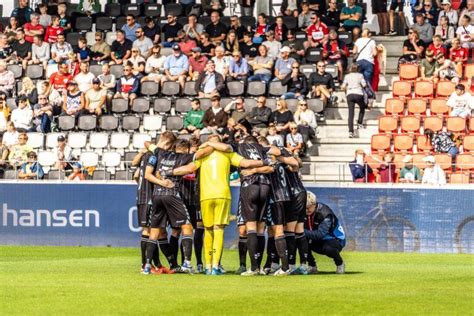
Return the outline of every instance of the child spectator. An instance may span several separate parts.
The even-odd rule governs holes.
[[[42,167],[37,161],[37,155],[34,151],[30,151],[27,155],[27,161],[22,164],[20,169],[19,176],[18,174],[19,179],[29,180],[36,179],[43,179],[44,176],[44,172]]]
[[[274,124],[270,124],[268,131],[268,134],[266,138],[269,143],[274,146],[283,147],[284,145],[284,141],[282,136],[277,134],[277,130],[275,125]]]
[[[432,51],[434,56],[437,56],[440,52],[444,55],[446,56],[447,55],[447,51],[445,47],[443,45],[443,41],[440,35],[435,35],[433,38],[433,42],[429,45],[427,50],[431,50]]]
[[[423,134],[427,137],[426,141],[431,143],[434,149],[434,152],[439,153],[445,153],[449,154],[453,158],[457,155],[459,151],[453,138],[453,134],[448,132],[443,132],[441,131],[437,133],[430,129],[426,129]]]
[[[78,40],[78,47],[75,51],[76,54],[79,61],[80,62],[84,62],[82,61],[88,62],[90,61],[92,53],[90,49],[88,47],[86,38],[82,37]]]
[[[436,57],[439,67],[435,71],[433,75],[439,77],[439,79],[444,79],[452,81],[452,82],[457,84],[459,81],[459,76],[456,70],[456,68],[455,63],[450,60],[445,58],[445,56],[441,53],[439,53]]]
[[[403,183],[419,183],[421,180],[421,174],[419,168],[414,165],[413,163],[413,159],[411,155],[404,156],[403,163],[406,165],[401,169],[400,174],[400,182]]]
[[[82,165],[79,163],[75,163],[72,168],[73,168],[73,170],[71,174],[69,175],[67,179],[71,181],[83,181],[85,180],[85,176],[82,171]]]
[[[63,34],[64,30],[59,24],[60,24],[60,20],[58,16],[53,16],[52,19],[52,24],[46,28],[45,37],[44,36],[44,41],[50,44],[56,43],[58,38],[58,34]]]
[[[432,81],[436,83],[438,78],[434,76],[435,71],[439,66],[435,58],[433,50],[429,49],[426,52],[425,58],[420,62],[420,74],[421,74],[418,80],[427,80]]]
[[[450,50],[449,58],[455,65],[456,71],[459,77],[462,77],[463,66],[467,62],[469,55],[468,49],[463,47],[461,47],[461,42],[459,38],[457,38],[453,40],[451,49]]]
[[[377,182],[382,183],[392,183],[396,182],[397,175],[396,171],[396,167],[394,163],[393,162],[394,157],[392,153],[388,153],[384,155],[383,162],[382,162],[378,169],[378,173]]]
[[[198,138],[200,130],[204,127],[202,120],[203,121],[205,111],[201,109],[200,103],[199,99],[196,98],[192,100],[191,107],[193,108],[188,112],[184,118],[184,127],[181,133],[185,134],[190,133],[194,133]]]
[[[292,122],[290,124],[290,132],[286,137],[286,149],[295,156],[299,156],[302,152],[304,146],[303,145],[304,143],[303,136],[298,132],[298,128],[296,123]]]
[[[470,93],[465,91],[465,87],[462,83],[455,86],[455,91],[450,96],[446,104],[452,108],[450,115],[452,117],[456,117],[456,116],[460,117],[465,118],[469,117],[471,115],[471,111],[474,107],[474,102],[473,98]]]
[[[374,182],[374,177],[372,168],[368,165],[365,159],[365,152],[361,149],[357,149],[355,152],[355,159],[349,163],[349,165],[353,179],[353,182]]]

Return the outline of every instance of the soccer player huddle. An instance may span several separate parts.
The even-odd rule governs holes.
[[[156,145],[147,143],[131,164],[137,166],[136,178],[138,183],[137,195],[138,221],[143,230],[141,240],[142,274],[203,273],[210,275],[221,275],[225,273],[221,263],[224,244],[224,229],[229,224],[231,205],[230,174],[235,170],[240,173],[241,184],[237,215],[239,230],[239,254],[240,266],[236,273],[244,276],[265,275],[285,276],[291,274],[311,274],[317,272],[316,262],[311,254],[311,250],[331,256],[337,266],[337,273],[344,273],[344,264],[339,254],[343,247],[335,233],[343,231],[332,211],[323,204],[316,202],[316,197],[305,189],[299,175],[300,160],[283,148],[271,146],[264,137],[245,136],[240,142],[223,143],[220,135],[211,134],[203,144],[196,137],[189,140],[179,139],[172,132],[166,131],[159,136]],[[312,239],[305,236],[305,229],[321,226],[324,230],[311,232]],[[170,264],[168,268],[161,264],[159,257],[160,249]],[[195,270],[191,261],[194,248],[197,266]],[[267,243],[267,262],[262,266],[264,251]],[[247,252],[252,266],[246,269]],[[296,252],[300,257],[300,266],[296,266]],[[181,249],[181,264],[178,264],[178,253]],[[326,243],[329,239],[338,241],[330,245]],[[326,211],[318,213],[318,209]],[[202,254],[204,247],[204,262]]]

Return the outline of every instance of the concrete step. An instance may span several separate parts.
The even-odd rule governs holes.
[[[387,56],[391,57],[394,56],[401,56],[403,53],[403,43],[406,38],[407,37],[401,36],[396,36],[392,37],[386,36],[374,36],[373,38],[376,42],[378,44],[383,44],[387,51]]]
[[[349,109],[347,108],[328,108],[325,110],[326,118],[326,119],[347,120],[349,116]],[[376,108],[369,111],[366,111],[364,116],[364,120],[376,120],[382,115],[384,115],[384,111],[380,108]],[[356,118],[358,115],[359,111],[358,106],[355,111]]]
[[[368,143],[367,141],[363,143],[349,143],[345,142],[337,143],[320,143],[315,145],[311,147],[311,155],[316,156],[334,156],[338,155],[345,156],[353,156],[355,151],[358,149],[362,149],[366,152],[370,152],[370,140]]]
[[[328,119],[323,122],[319,122],[318,124],[320,127],[325,126],[347,126],[347,120],[335,119]],[[378,126],[378,120],[372,119],[368,119],[370,120],[364,120],[366,126]]]
[[[318,144],[326,144],[331,145],[338,144],[342,145],[363,144],[370,144],[370,140],[365,139],[361,138],[357,138],[339,137],[335,137],[333,138],[318,138],[315,143]]]
[[[324,139],[327,138],[344,138],[348,137],[348,128],[346,123],[346,126],[320,126],[319,131],[318,138]],[[378,133],[378,126],[372,125],[365,128],[366,129],[357,130],[356,133],[359,138],[370,139],[372,135]]]

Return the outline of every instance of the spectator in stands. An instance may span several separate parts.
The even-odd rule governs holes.
[[[444,55],[442,53],[438,53],[436,57],[439,66],[440,67],[435,70],[434,75],[440,79],[444,79],[449,80],[456,84],[459,83],[459,78],[460,80],[458,73],[457,74],[456,64],[449,59],[446,59]]]
[[[397,179],[396,165],[393,163],[394,157],[395,156],[391,153],[386,153],[383,158],[383,160],[378,168],[377,182],[380,183],[395,183]]]
[[[6,34],[7,35],[8,41],[10,44],[14,42],[16,40],[17,36],[17,31],[21,29],[22,29],[19,25],[16,17],[12,16],[9,20],[9,25],[5,27],[4,34]]]
[[[129,64],[132,66],[133,72],[134,76],[138,75],[139,71],[139,65],[142,61],[144,64],[146,61],[140,54],[140,50],[136,47],[132,47],[131,52],[131,56],[124,62],[124,66],[125,64]]]
[[[345,31],[352,32],[354,41],[358,39],[360,35],[362,27],[363,17],[363,10],[360,6],[356,5],[356,0],[348,0],[348,5],[342,8],[340,18],[342,22],[342,27]]]
[[[289,57],[294,59],[296,61],[301,62],[305,55],[305,51],[304,42],[302,41],[296,40],[295,32],[291,30],[287,32],[287,40],[283,42],[282,46],[284,47],[288,47],[290,48],[290,52]]]
[[[67,14],[67,3],[65,2],[60,2],[57,7],[57,15],[59,16],[60,20],[60,26],[64,28],[65,32],[68,32],[72,30],[72,25],[70,17]]]
[[[73,159],[72,151],[71,147],[66,144],[66,139],[63,135],[59,135],[57,138],[57,146],[53,149],[53,153],[56,158],[55,168],[61,170],[66,170],[71,169],[71,167],[70,163]]]
[[[209,34],[205,32],[201,34],[201,41],[199,45],[199,46],[201,49],[201,54],[205,56],[209,59],[213,57],[215,55],[215,51],[216,45],[213,44],[210,40]]]
[[[471,25],[474,25],[474,2],[472,1],[467,1],[467,7],[462,10],[459,16],[461,17],[466,16],[470,17],[471,20],[470,21]],[[460,27],[462,23],[462,19],[460,19],[458,24],[459,24]]]
[[[30,65],[35,64],[40,64],[42,65],[45,70],[46,68],[50,58],[50,45],[47,43],[43,41],[42,36],[38,35],[36,35],[33,42],[32,49],[32,59],[28,61],[29,66]]]
[[[121,30],[116,32],[116,40],[112,43],[111,50],[112,51],[111,58],[112,59],[111,64],[116,64],[123,65],[125,60],[126,60],[131,56],[131,52],[133,44],[129,39],[125,38],[125,32]]]
[[[268,56],[272,58],[272,59],[276,59],[278,57],[280,50],[282,46],[281,42],[276,40],[273,31],[269,31],[265,33],[266,39],[267,40],[263,42],[262,45],[266,46],[268,50]]]
[[[151,50],[151,54],[148,58],[146,62],[145,71],[147,75],[141,79],[141,82],[148,81],[153,81],[159,83],[163,74],[162,70],[164,65],[165,57],[160,54],[161,48],[160,44],[155,44]]]
[[[282,136],[278,134],[277,130],[274,124],[270,124],[268,130],[268,134],[266,137],[267,140],[271,145],[280,147],[284,147],[284,141]]]
[[[202,55],[201,54],[201,48],[199,47],[194,47],[192,50],[192,55],[189,59],[189,80],[195,81],[204,72],[208,63],[208,58]],[[213,70],[215,71],[215,66]]]
[[[420,169],[413,164],[413,157],[410,155],[406,155],[403,159],[404,166],[400,171],[400,173],[399,182],[404,183],[417,183],[421,182],[421,178],[422,180]]]
[[[29,104],[33,107],[38,101],[38,92],[36,86],[32,80],[28,77],[23,77],[21,81],[22,82],[22,86],[20,91],[18,91],[17,96],[25,96],[28,100]]]
[[[259,45],[253,43],[251,33],[247,32],[245,32],[243,38],[243,42],[240,46],[240,49],[242,54],[246,59],[250,60],[254,58],[258,55],[258,49]]]
[[[22,132],[21,132],[18,137],[18,143],[10,147],[8,158],[8,162],[12,167],[16,168],[20,166],[25,162],[27,162],[27,154],[32,151],[32,149],[27,143],[28,139],[28,135],[26,133]]]
[[[416,22],[412,27],[412,29],[417,31],[419,36],[419,39],[423,42],[423,46],[428,47],[430,43],[431,45],[433,34],[434,32],[433,27],[430,23],[426,22],[424,15],[422,13],[418,13],[416,16]]]
[[[121,98],[125,99],[129,101],[129,105],[131,106],[136,98],[139,91],[139,79],[132,74],[133,69],[130,64],[126,64],[123,68],[123,75],[117,80],[116,91],[114,98]]]
[[[421,183],[426,184],[438,185],[442,185],[446,184],[446,175],[442,168],[437,164],[436,165],[435,157],[431,155],[424,158],[423,157],[423,161],[426,163],[426,167],[424,170],[423,177]]]
[[[243,42],[244,33],[247,31],[245,27],[241,25],[239,17],[237,15],[233,15],[230,19],[231,25],[230,23],[229,31],[231,30],[235,31],[235,32],[240,43]]]
[[[214,62],[215,66],[216,72],[220,74],[225,78],[227,77],[229,71],[230,63],[230,58],[227,56],[225,56],[225,50],[222,46],[218,46],[215,50],[215,56],[210,59]]]
[[[25,34],[23,30],[19,29],[17,32],[17,36],[15,41],[12,44],[12,48],[14,52],[13,55],[17,57],[13,59],[15,62],[21,64],[23,67],[23,69],[26,69],[28,62],[31,58],[31,43],[25,40]]]
[[[222,108],[220,104],[220,96],[215,96],[211,98],[211,107],[205,113],[203,118],[203,122],[204,128],[201,133],[206,134],[213,133],[221,131],[225,128],[227,124],[228,116],[226,112]]]
[[[470,49],[474,48],[474,25],[471,24],[471,17],[464,15],[466,16],[462,16],[460,20],[460,24],[456,31],[456,36],[460,39],[462,48]]]
[[[311,74],[309,80],[309,85],[311,88],[311,98],[320,98],[323,102],[324,105],[326,105],[328,101],[331,102],[335,102],[335,100],[332,96],[332,93],[335,89],[334,80],[331,74],[325,71],[327,67],[323,61],[319,61],[317,64],[317,71]],[[319,117],[324,120],[324,116],[323,112],[319,113]]]
[[[294,120],[298,127],[298,132],[303,135],[303,139],[305,143],[316,136],[317,123],[315,113],[311,110],[308,107],[306,100],[300,100],[298,103],[298,108],[294,114]]]
[[[19,134],[15,127],[14,123],[10,121],[6,123],[6,131],[4,132],[2,136],[1,147],[1,153],[0,166],[2,166],[6,164],[9,154],[14,145],[18,144],[19,140]],[[2,103],[1,98],[0,100],[0,106]],[[6,105],[5,103],[4,108],[5,110]]]
[[[216,45],[219,45],[226,37],[227,31],[227,27],[221,22],[220,21],[220,15],[217,11],[213,11],[210,15],[211,19],[211,23],[205,28],[206,33],[209,34],[209,38],[212,43]]]
[[[115,95],[116,79],[115,75],[111,74],[110,71],[110,66],[107,64],[103,64],[102,67],[102,73],[98,77],[101,83],[100,84],[101,89],[105,90],[106,92],[106,102],[107,112],[111,113],[110,112],[110,109],[113,96]]]
[[[239,2],[241,15],[244,16],[253,16],[253,13],[255,5],[256,0],[240,0]]]
[[[286,135],[289,131],[290,126],[290,122],[294,122],[293,113],[288,109],[287,104],[285,100],[279,99],[276,104],[277,108],[272,114],[270,118],[270,123],[273,123],[277,130],[279,134],[281,134],[286,139]]]
[[[252,31],[253,31],[253,37],[252,41],[256,44],[259,45],[264,41],[264,37],[266,33],[269,29],[270,25],[267,24],[267,18],[266,14],[262,13],[260,13],[257,17],[257,21],[255,26]]]
[[[231,30],[230,30],[227,35],[225,40],[223,44],[223,46],[227,54],[231,54],[236,51],[240,51],[239,42],[236,34],[235,31]]]
[[[91,17],[94,23],[96,20],[97,16],[102,15],[101,12],[101,7],[100,0],[81,0],[77,8],[76,12],[72,13],[75,14],[79,17],[80,16],[84,16]]]
[[[125,38],[133,43],[137,38],[136,33],[136,32],[141,26],[140,24],[136,23],[134,15],[130,14],[127,14],[126,19],[126,23],[122,26],[121,30],[124,31]]]
[[[179,40],[178,36],[178,32],[184,27],[179,23],[177,21],[177,17],[171,14],[167,14],[167,22],[162,28],[162,32],[164,36],[163,47],[172,47],[175,42]]]
[[[193,134],[197,137],[199,137],[200,130],[204,127],[203,123],[203,119],[205,111],[201,109],[200,101],[197,97],[191,101],[191,110],[187,112],[185,116],[183,126],[185,127],[181,131],[182,134]]]
[[[330,0],[328,1],[329,7],[325,13],[322,17],[323,22],[325,23],[328,28],[335,28],[337,31],[340,27],[340,17],[341,13],[337,8],[337,0]],[[386,12],[386,5],[385,7],[385,14]],[[374,6],[371,7],[374,9]]]
[[[87,45],[87,41],[86,38],[82,37],[78,40],[78,47],[74,52],[76,53],[78,61],[81,62],[86,61],[84,62],[89,62],[91,59],[92,53],[90,49]]]
[[[48,7],[46,3],[40,3],[38,6],[40,12],[39,17],[39,24],[45,29],[49,26],[50,26],[52,22],[52,18],[51,17],[47,12],[48,11]]]
[[[4,61],[0,60],[0,92],[2,92],[8,96],[12,96],[14,87],[15,87],[15,80],[13,72],[7,69],[7,65]]]
[[[296,61],[292,58],[289,57],[291,50],[289,47],[285,46],[280,50],[280,56],[277,60],[275,66],[275,80],[283,80],[287,75],[288,74],[292,72],[292,66]]]
[[[78,162],[77,162],[72,165],[72,172],[67,178],[68,180],[73,181],[83,181],[85,180],[85,176],[83,172],[82,171],[82,165]]]
[[[453,109],[449,112],[451,117],[459,117],[466,118],[471,116],[471,112],[474,108],[474,99],[469,92],[467,92],[463,84],[457,84],[455,87],[455,91],[451,94],[446,104],[448,106]]]
[[[41,94],[38,98],[38,103],[33,105],[33,126],[32,130],[36,132],[47,133],[51,132],[51,123],[53,112],[53,106],[49,103],[48,96]]]
[[[298,28],[306,32],[308,27],[313,23],[311,19],[314,14],[310,9],[307,1],[301,3],[301,11],[298,16]],[[287,0],[290,4],[290,2],[295,3],[291,0]],[[286,12],[291,14],[285,14],[288,15],[292,15],[292,13],[288,12]],[[287,11],[286,7],[284,11]],[[282,6],[283,8],[283,3]],[[294,11],[293,9],[292,12]]]
[[[27,155],[27,161],[22,164],[19,171],[18,178],[24,180],[43,179],[44,175],[44,172],[41,165],[38,163],[37,159],[37,155],[34,151],[30,151]]]
[[[224,0],[202,0],[201,3],[203,9],[207,14],[208,15],[212,17],[212,13],[217,13],[219,16],[222,15],[226,6]]]
[[[302,3],[302,0],[283,0],[281,3],[279,15],[284,16],[294,16],[295,12],[297,16],[298,12],[304,3],[309,11],[309,7],[307,3],[305,2]]]
[[[58,16],[53,16],[51,25],[47,26],[45,33],[44,40],[46,42],[50,44],[56,43],[57,42],[57,38],[59,34],[63,34],[64,30],[59,24],[60,24],[60,20]]]
[[[259,55],[253,60],[248,63],[252,66],[253,71],[253,75],[249,77],[249,81],[262,81],[268,84],[272,77],[273,62],[273,58],[267,55],[268,48],[264,45],[260,45],[258,49],[259,49]]]
[[[224,111],[230,116],[228,120],[232,119],[234,123],[238,123],[247,116],[247,112],[245,110],[245,106],[244,99],[241,97],[237,97],[236,99],[230,102],[225,106]]]
[[[377,55],[377,46],[374,40],[370,39],[370,30],[366,28],[362,31],[361,38],[357,39],[354,44],[353,53],[355,57],[354,60],[360,66],[359,70],[363,75],[366,82],[371,83],[372,81],[374,70],[374,65],[375,61],[373,57]]]
[[[84,113],[91,114],[99,116],[101,115],[105,107],[106,103],[106,97],[107,91],[100,86],[101,82],[97,77],[92,80],[92,88],[88,90],[85,94],[85,102]]]
[[[434,75],[435,70],[439,67],[434,55],[434,52],[430,49],[429,48],[426,52],[425,57],[420,63],[419,68],[420,66],[420,76],[417,80],[427,80],[432,81],[436,83],[437,79]]]
[[[15,125],[16,129],[20,132],[29,132],[32,127],[33,112],[29,104],[28,98],[25,96],[20,96],[18,99],[18,108],[13,110],[11,116],[11,120]]]
[[[223,76],[215,71],[215,63],[211,60],[207,61],[204,72],[201,72],[198,76],[195,84],[195,88],[197,93],[200,98],[210,98],[224,94],[225,90],[225,80]]]
[[[463,68],[467,61],[469,56],[469,52],[467,48],[461,47],[461,42],[459,38],[455,38],[452,42],[452,46],[450,50],[449,57],[449,58],[455,65],[458,76],[461,78],[463,73]]]
[[[13,50],[9,43],[8,44],[8,39],[6,34],[1,34],[0,32],[0,60],[2,60],[7,63],[12,63],[13,61]]]
[[[257,106],[251,109],[247,116],[247,121],[251,124],[253,132],[263,135],[267,135],[267,129],[269,125],[272,112],[270,108],[266,106],[266,99],[263,95],[258,98]]]
[[[300,155],[303,151],[304,147],[304,143],[303,136],[298,132],[298,128],[296,123],[292,121],[289,125],[290,131],[291,132],[286,135],[286,148],[289,152],[295,156],[300,156]]]
[[[48,98],[49,102],[49,103],[53,105],[53,115],[57,115],[61,112],[61,108],[63,99],[61,95],[57,90],[53,88],[49,81],[45,80],[40,83],[40,88],[38,92],[38,94],[43,94]]]
[[[349,51],[345,43],[338,39],[338,35],[336,30],[329,30],[329,41],[324,45],[323,50],[323,57],[325,61],[329,64],[335,64],[338,69],[338,80],[340,84],[342,81],[345,70],[347,67],[347,59],[349,55]]]
[[[416,22],[416,17],[418,14],[422,14],[427,24],[428,22],[431,26],[435,27],[438,23],[438,13],[437,9],[433,5],[432,0],[423,0],[425,1],[420,1],[420,6],[416,12],[415,19],[415,24]]]
[[[10,110],[6,103],[6,94],[2,93],[0,95],[0,135],[4,133],[8,128],[7,125],[10,114]]]
[[[155,44],[160,43],[161,29],[159,25],[160,24],[155,23],[153,17],[148,16],[146,17],[145,18],[145,25],[143,26],[143,30],[145,34],[145,36],[149,38]]]
[[[351,72],[345,76],[344,81],[342,87],[343,90],[346,90],[346,96],[348,104],[349,110],[348,124],[349,130],[349,138],[354,138],[354,129],[353,124],[355,108],[356,103],[359,107],[359,115],[357,123],[359,129],[364,128],[363,121],[365,110],[366,105],[364,99],[364,88],[367,84],[362,74],[359,73],[357,64],[353,64],[351,67]]]
[[[196,41],[192,40],[188,37],[182,29],[178,33],[178,38],[179,38],[178,42],[177,42],[181,49],[182,53],[189,57],[192,55],[192,49],[196,47],[197,47]]]
[[[438,25],[435,30],[435,35],[437,35],[441,36],[445,48],[447,48],[451,45],[451,41],[454,39],[455,35],[455,29],[454,27],[450,25],[449,18],[446,16],[441,16],[439,20]]]
[[[419,37],[418,33],[415,29],[411,28],[408,33],[408,39],[404,41],[403,48],[403,55],[399,58],[398,65],[408,63],[414,63],[421,59],[423,55],[424,51],[424,43]]]
[[[140,55],[144,57],[144,58],[148,58],[150,55],[153,44],[152,40],[145,36],[145,34],[142,27],[140,27],[135,31],[137,39],[133,42],[133,47],[135,47],[139,49],[140,53]]]
[[[25,40],[29,42],[29,43],[33,43],[33,39],[35,35],[38,35],[43,36],[44,32],[44,28],[43,27],[39,22],[40,18],[38,14],[34,13],[35,14],[31,14],[31,22],[26,23],[23,27],[25,34]]]
[[[184,86],[189,69],[189,64],[188,57],[182,53],[179,44],[174,44],[172,48],[173,49],[173,53],[165,59],[164,66],[164,75],[161,79],[162,86],[165,81],[178,81],[182,89],[184,89]]]
[[[74,80],[77,84],[80,91],[84,93],[88,91],[92,86],[92,80],[96,77],[89,70],[89,63],[86,61],[82,61],[80,64],[80,73],[75,76]]]
[[[357,149],[355,152],[355,159],[349,163],[349,167],[351,171],[353,182],[373,182],[373,177],[374,177],[372,168],[368,165],[366,159],[366,155],[363,149]]]
[[[16,18],[18,22],[18,26],[20,27],[27,23],[31,21],[31,15],[32,15],[34,11],[28,6],[28,0],[19,0],[18,3],[18,7],[17,7],[12,11],[11,16]]]
[[[427,144],[429,142],[433,147],[435,153],[446,153],[453,158],[459,153],[459,150],[454,139],[455,137],[454,133],[448,132],[440,131],[436,133],[430,129],[425,129],[424,134],[427,138],[426,139]]]
[[[447,50],[443,45],[443,41],[440,35],[434,35],[433,38],[433,42],[429,45],[428,50],[430,50],[432,51],[434,56],[437,56],[440,51],[443,55],[447,56]]]
[[[282,16],[278,16],[277,18],[276,16],[275,22],[272,26],[271,24],[269,31],[272,31],[274,35],[275,40],[281,43],[282,42],[287,40],[288,27],[284,24],[284,21]],[[278,56],[278,50],[277,52],[276,56],[277,54]]]
[[[188,16],[188,24],[184,24],[183,30],[187,36],[191,39],[197,41],[199,41],[202,33],[204,32],[204,28],[203,25],[197,22],[197,16],[193,14],[192,14]]]
[[[234,80],[243,81],[245,85],[248,77],[249,71],[249,69],[248,64],[246,59],[242,57],[240,52],[234,52],[232,56],[234,57],[230,60],[229,73],[229,74],[227,78],[227,81],[232,81]]]
[[[111,47],[104,41],[102,32],[96,32],[95,35],[95,42],[91,47],[91,59],[93,64],[101,64],[106,63],[110,61]]]
[[[389,20],[390,30],[388,34],[386,35],[393,36],[399,34],[395,30],[395,11],[398,6],[398,20],[400,24],[399,28],[403,30],[406,29],[406,21],[405,16],[403,11],[403,7],[405,3],[405,0],[393,0],[390,5],[389,12]]]
[[[304,44],[306,49],[310,47],[321,47],[328,39],[329,30],[326,25],[322,22],[317,14],[313,13],[311,20],[312,24],[307,27],[306,31],[308,40]]]
[[[66,86],[69,81],[73,78],[71,74],[69,72],[69,68],[67,64],[65,63],[59,62],[58,65],[58,72],[52,74],[49,81],[53,88],[61,93],[66,89]]]
[[[442,9],[439,14],[438,21],[438,25],[441,24],[440,19],[444,16],[448,18],[450,26],[455,27],[458,23],[458,12],[452,8],[451,3],[449,0],[442,0],[441,5]]]
[[[83,109],[85,104],[84,97],[84,92],[80,91],[76,82],[71,80],[67,84],[67,91],[63,95],[63,107],[62,105],[63,113],[60,115],[68,115],[72,116],[77,117],[82,114]]]
[[[300,66],[298,62],[294,62],[292,65],[292,71],[285,76],[285,77],[281,82],[283,86],[287,86],[287,92],[281,97],[284,99],[304,99],[308,91],[308,84],[306,76],[299,70]]]
[[[65,40],[65,35],[63,34],[58,34],[57,37],[57,42],[52,44],[51,49],[51,60],[48,62],[51,64],[57,63],[58,64],[67,60],[68,58],[68,54],[73,51],[71,44],[67,43]]]

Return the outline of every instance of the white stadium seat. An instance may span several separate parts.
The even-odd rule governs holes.
[[[53,148],[57,147],[57,140],[58,136],[63,135],[64,137],[64,134],[62,133],[48,133],[46,139],[46,147],[49,148]]]
[[[130,137],[128,133],[114,133],[111,135],[111,139],[110,142],[111,148],[120,149],[124,149],[129,147],[130,141]]]
[[[97,153],[93,152],[82,152],[80,156],[80,161],[84,167],[95,167],[97,166],[99,161],[99,157]]]
[[[44,145],[44,134],[42,133],[30,132],[32,133],[28,133],[28,139],[27,144],[34,149],[38,149],[40,148],[42,149]]]
[[[94,149],[103,149],[107,147],[108,143],[108,134],[106,133],[91,133],[89,137],[89,143],[91,148]]]
[[[73,149],[81,149],[86,147],[87,139],[87,134],[85,133],[69,133],[68,136],[68,145]]]
[[[120,165],[121,161],[121,156],[120,154],[116,152],[108,151],[109,152],[104,152],[102,157],[102,161],[105,166],[105,167],[109,168],[110,167],[116,167]]]
[[[134,148],[136,149],[140,149],[144,147],[144,142],[147,141],[151,141],[151,137],[149,134],[135,133],[133,136],[133,141],[132,143]]]
[[[39,151],[37,159],[39,164],[43,167],[50,167],[54,165],[56,163],[57,159],[56,155],[54,155],[54,153],[50,151]]]
[[[145,130],[150,131],[156,131],[161,130],[162,125],[163,117],[159,115],[145,115],[143,119],[143,126]]]

